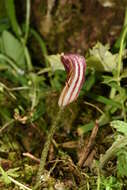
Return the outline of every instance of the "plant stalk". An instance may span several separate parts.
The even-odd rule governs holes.
[[[25,26],[25,30],[24,43],[26,45],[29,33],[30,21],[30,14],[31,4],[31,0],[27,0],[26,3],[26,17]]]
[[[124,47],[124,43],[127,32],[127,25],[126,25],[123,32],[122,39],[121,40],[119,53],[118,57],[118,61],[117,72],[117,80],[119,84],[120,79],[120,75],[121,67],[123,70],[122,59],[122,55]]]
[[[118,60],[117,75],[117,82],[120,87],[120,77],[121,67],[123,70],[122,56],[124,47],[124,43],[127,33],[127,25],[126,25],[123,32],[122,39],[121,40],[119,53]],[[124,100],[122,100],[121,104],[122,102],[122,107],[124,118],[125,123],[126,121],[126,113],[124,105]],[[120,89],[120,94],[122,98],[122,93]]]
[[[44,145],[44,149],[42,151],[40,163],[39,169],[37,175],[36,183],[34,189],[34,190],[38,189],[39,185],[40,187],[41,181],[41,177],[44,173],[44,169],[48,153],[51,142],[54,134],[56,130],[57,128],[58,130],[58,124],[62,115],[63,111],[63,110],[61,107],[58,112],[57,116],[52,126],[51,127],[47,137],[47,139]]]

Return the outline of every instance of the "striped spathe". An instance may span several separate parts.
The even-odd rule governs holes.
[[[76,100],[83,85],[85,76],[86,65],[85,58],[83,56],[76,54],[61,54],[61,60],[64,66],[67,73],[67,79],[65,85],[65,86],[62,91],[59,99],[58,103],[60,107],[63,107],[67,105],[75,100]]]

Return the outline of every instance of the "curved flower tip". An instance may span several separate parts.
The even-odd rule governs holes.
[[[85,59],[84,57],[77,54],[61,54],[61,60],[64,66],[67,73],[67,79],[65,85],[65,86],[62,91],[59,99],[58,103],[60,107],[63,107],[67,105],[77,99],[78,96],[83,85],[85,76],[86,64]]]

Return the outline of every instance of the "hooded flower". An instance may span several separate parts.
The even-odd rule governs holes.
[[[58,103],[60,107],[63,107],[67,105],[77,99],[78,96],[83,85],[85,76],[86,64],[85,59],[84,57],[77,54],[61,54],[61,60],[64,66],[67,73],[67,78],[66,82],[59,99]]]

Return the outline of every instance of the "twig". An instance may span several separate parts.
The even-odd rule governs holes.
[[[27,153],[23,153],[23,156],[29,157],[30,158],[38,163],[40,163],[40,159],[39,159],[30,153],[28,151]]]
[[[84,166],[88,166],[90,169],[95,153],[96,155],[96,150],[94,148],[90,153],[84,164]]]
[[[87,145],[87,146],[84,147],[84,150],[82,155],[79,160],[78,165],[78,166],[82,167],[87,158],[88,154],[89,154],[92,147],[94,143],[97,133],[99,125],[98,126],[98,122],[96,119],[96,122],[91,134],[89,141]]]

